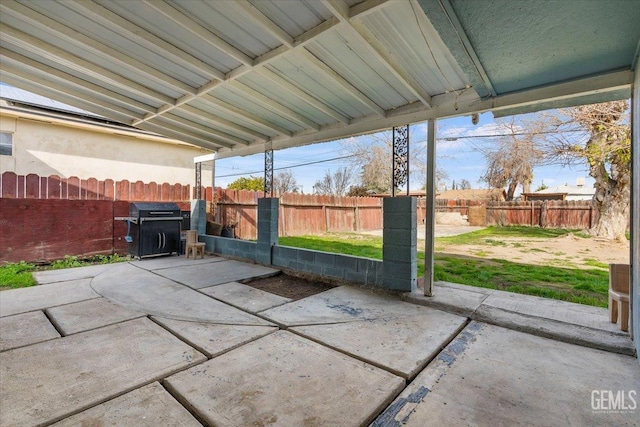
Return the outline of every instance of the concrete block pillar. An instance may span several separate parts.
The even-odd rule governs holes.
[[[206,234],[206,200],[196,199],[191,201],[191,230],[197,230],[199,234]]]
[[[383,200],[383,282],[384,288],[401,291],[415,291],[417,284],[417,197],[390,197]]]
[[[279,207],[279,198],[260,198],[258,201],[258,221],[257,226],[258,238],[256,250],[256,261],[266,264],[272,264],[272,247],[278,244],[278,229]]]

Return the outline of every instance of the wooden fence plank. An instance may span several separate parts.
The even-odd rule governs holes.
[[[0,183],[2,187],[1,194],[3,198],[17,198],[17,175],[13,172],[4,172],[1,176],[2,179]]]

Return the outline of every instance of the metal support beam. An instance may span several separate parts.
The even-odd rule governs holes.
[[[436,173],[435,175],[436,165],[436,132],[435,119],[429,119],[428,124],[427,155],[427,173],[426,190],[425,213],[425,257],[424,280],[424,296],[433,296],[434,266],[435,214]]]
[[[264,197],[273,197],[273,149],[265,149],[265,155],[264,188]]]
[[[212,212],[213,217],[216,222],[220,223],[220,216],[217,204],[216,193],[215,165],[215,152],[212,161],[212,167],[211,172],[212,176],[211,180],[212,190],[211,206]]]
[[[201,199],[201,181],[202,163],[198,162],[199,163],[195,163],[195,191],[194,198],[198,200]]]
[[[392,167],[392,197],[395,197],[398,188],[406,184],[407,192],[409,196],[409,125],[399,127],[394,127],[392,137],[393,146]]]
[[[640,67],[636,65],[634,82],[632,88],[632,106],[631,125],[632,133],[631,154],[632,158],[631,201],[631,210],[630,214],[631,222],[630,251],[631,269],[630,297],[631,323],[630,332],[638,352],[640,355],[640,264],[638,261],[640,258]]]

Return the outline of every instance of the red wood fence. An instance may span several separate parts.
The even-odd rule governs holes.
[[[57,176],[41,177],[34,175],[21,176],[11,172],[0,175],[0,261],[49,260],[69,255],[89,256],[97,254],[126,253],[126,244],[123,240],[126,230],[126,223],[112,220],[116,216],[128,216],[128,201],[177,201],[183,210],[189,210],[190,185],[138,182],[69,178],[61,178]],[[382,228],[382,199],[373,197],[339,197],[319,195],[285,194],[280,199],[279,229],[281,235],[320,234],[327,232],[348,232]],[[591,201],[575,202],[488,202],[461,200],[436,200],[436,212],[456,212],[468,216],[471,208],[475,209],[474,222],[478,225],[537,225],[567,228],[590,228],[594,217]],[[208,218],[226,226],[234,225],[237,236],[244,239],[257,239],[257,200],[264,195],[260,192],[216,188],[215,195],[211,187],[203,188],[200,193],[208,202]],[[418,223],[422,223],[426,210],[425,199],[419,199],[417,215]]]
[[[327,232],[356,231],[382,228],[382,199],[371,197],[341,197],[321,195],[311,195],[288,193],[280,196],[280,206],[279,225],[280,235],[286,236],[308,234],[319,234]],[[264,193],[251,191],[222,189],[217,188],[216,193],[216,207],[217,211],[213,217],[223,225],[235,225],[237,237],[247,239],[256,239],[257,209],[257,201]]]
[[[94,178],[82,179],[75,177],[64,178],[54,175],[47,177],[41,177],[35,174],[19,175],[12,172],[6,172],[0,175],[0,197],[5,198],[32,199],[102,200],[155,201],[187,201],[191,199],[190,189],[189,185],[135,181],[131,182],[127,180],[115,181],[110,179],[104,180],[98,180]]]
[[[595,212],[591,201],[550,201],[542,202],[538,201],[528,202],[488,202],[486,208],[486,219],[487,225],[524,225],[557,228],[587,229],[592,227],[595,216]]]

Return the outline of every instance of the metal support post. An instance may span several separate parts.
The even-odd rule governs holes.
[[[195,165],[195,191],[194,198],[197,200],[201,199],[201,181],[202,163],[200,162],[196,162]]]
[[[428,124],[427,157],[427,171],[425,211],[425,258],[424,281],[424,292],[425,296],[433,296],[434,267],[435,213],[436,173],[435,175],[436,163],[436,135],[435,119],[429,119]]]
[[[631,166],[632,170],[631,185],[631,201],[630,220],[631,224],[630,247],[630,281],[630,297],[631,325],[630,332],[635,344],[638,353],[640,353],[640,262],[638,261],[640,258],[640,66],[636,65],[634,82],[632,88],[631,128],[632,132],[631,151]]]

